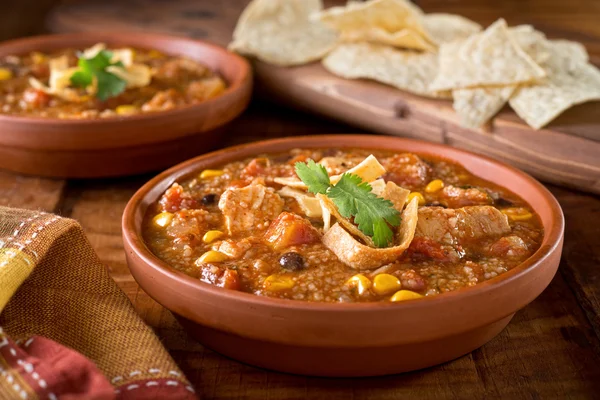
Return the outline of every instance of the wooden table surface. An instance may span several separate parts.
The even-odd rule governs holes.
[[[452,362],[426,370],[395,376],[364,379],[328,379],[294,376],[265,371],[235,362],[206,349],[188,337],[168,311],[148,297],[133,280],[126,265],[121,236],[120,219],[126,203],[136,189],[153,175],[101,180],[57,180],[23,176],[0,170],[0,205],[46,210],[77,219],[83,226],[92,244],[118,284],[127,294],[144,320],[153,328],[204,399],[328,399],[471,398],[600,398],[600,197],[548,185],[565,212],[566,226],[564,251],[559,271],[547,290],[526,308],[518,312],[508,327],[497,337],[481,348]],[[579,32],[578,39],[584,42],[593,56],[600,56],[600,3],[593,0],[573,0],[566,2],[555,0],[516,0],[488,3],[484,0],[445,1],[425,0],[418,2],[425,10],[461,13],[486,24],[502,15],[511,23],[531,22],[543,29],[551,26],[554,32]],[[255,99],[246,113],[228,127],[222,146],[268,138],[304,134],[360,132],[354,128],[281,107],[264,100]],[[43,0],[44,7],[30,14],[28,22],[0,32],[2,39],[40,31],[39,21],[53,1]],[[28,0],[21,2],[12,2],[10,12],[0,14],[0,27],[20,11],[24,15],[35,1]]]

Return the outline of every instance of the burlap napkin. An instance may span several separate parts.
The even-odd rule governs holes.
[[[0,207],[0,398],[33,399],[195,399],[194,390],[154,334],[137,315],[127,297],[116,285],[94,252],[77,222],[46,213]]]

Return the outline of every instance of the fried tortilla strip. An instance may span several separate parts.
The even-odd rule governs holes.
[[[436,92],[429,89],[430,84],[438,74],[438,55],[433,53],[420,53],[399,50],[387,46],[368,43],[346,43],[338,46],[322,60],[322,64],[330,72],[345,79],[369,79],[389,85],[408,92],[423,96],[437,98],[451,98],[450,92]]]
[[[252,0],[242,13],[233,34],[233,40],[228,49],[244,55],[254,56],[263,61],[276,65],[285,66],[300,65],[320,59],[334,47],[337,41],[337,33],[319,21],[312,21],[308,18],[312,13],[322,10],[322,0]]]
[[[313,196],[301,191],[293,189],[290,187],[286,186],[277,192],[281,197],[290,197],[295,199],[302,210],[307,217],[322,217],[322,208],[321,203],[319,199]]]
[[[418,217],[418,201],[415,197],[406,207],[402,213],[402,221],[396,235],[398,244],[392,247],[384,248],[376,248],[367,246],[362,244],[356,239],[338,223],[334,224],[328,232],[323,237],[323,242],[327,248],[333,252],[343,263],[353,268],[360,270],[373,269],[389,263],[393,262],[399,258],[409,246],[414,236]]]
[[[397,211],[401,213],[406,203],[410,190],[405,189],[390,181],[386,183],[385,189],[383,191],[381,195],[383,198],[391,201]]]
[[[346,171],[346,173],[358,175],[364,182],[371,182],[383,175],[386,171],[385,169],[373,155],[370,155],[354,167]],[[291,187],[293,188],[306,190],[307,188],[306,184],[297,178],[274,178],[274,182],[282,185]],[[339,174],[330,177],[330,182],[333,184],[337,183],[341,178],[343,174]]]
[[[545,72],[511,37],[505,21],[501,18],[481,33],[470,36],[467,40],[443,44],[440,48],[439,59],[440,68],[437,75],[430,87],[431,91],[444,90],[450,90],[483,86],[496,86],[511,85],[536,81],[546,76]]]
[[[325,206],[331,215],[336,219],[338,224],[340,224],[348,231],[353,235],[359,238],[367,245],[373,248],[375,245],[372,239],[359,230],[358,227],[351,222],[340,214],[337,208],[331,199],[325,195],[321,194],[316,194],[317,198],[321,201],[321,204]]]

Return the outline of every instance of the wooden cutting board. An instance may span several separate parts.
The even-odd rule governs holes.
[[[345,80],[330,74],[318,63],[292,68],[283,68],[256,61],[255,68],[257,78],[270,95],[293,106],[334,118],[376,132],[424,139],[466,149],[508,162],[543,180],[600,194],[600,102],[587,103],[570,109],[543,130],[536,131],[527,126],[507,107],[490,123],[481,130],[473,130],[460,127],[450,101],[425,99],[375,82],[360,80]],[[225,0],[217,2],[186,0],[164,2],[153,0],[131,0],[126,2],[90,2],[69,4],[56,9],[50,14],[47,23],[49,29],[57,32],[103,30],[130,30],[155,31],[189,36],[225,45],[229,42],[237,19],[247,0]],[[548,35],[583,41],[591,52],[592,61],[600,61],[600,28],[597,36],[561,28],[553,32],[551,27],[541,26]],[[535,24],[535,15],[530,18],[519,14],[519,18],[508,18],[512,25],[529,22]],[[498,16],[491,15],[476,19],[485,26]],[[425,3],[420,5],[427,11],[441,11],[428,9]]]

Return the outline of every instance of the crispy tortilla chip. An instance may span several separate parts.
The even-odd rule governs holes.
[[[381,195],[383,198],[391,201],[397,211],[401,213],[404,208],[407,199],[409,194],[410,194],[410,190],[405,189],[399,186],[393,182],[389,181],[386,185]]]
[[[509,36],[513,39],[515,43],[537,63],[540,64],[546,61],[550,56],[546,36],[541,32],[536,30],[530,25],[520,25],[518,26],[508,28]]]
[[[322,208],[321,203],[319,199],[313,196],[301,191],[293,189],[287,186],[286,186],[277,192],[281,197],[290,197],[295,199],[302,210],[307,217],[313,217],[317,218],[322,216]]]
[[[518,88],[509,101],[510,105],[516,113],[532,127],[536,129],[542,128],[566,110],[575,105],[594,100],[600,100],[600,70],[594,66],[586,62],[587,53],[578,46],[572,43],[561,42],[557,45],[554,41],[549,41],[550,57],[544,64],[549,76],[542,82],[536,85],[524,86]]]
[[[325,68],[332,73],[338,76],[349,79],[357,79],[361,78],[370,79],[413,93],[424,96],[438,98],[451,98],[449,92],[434,92],[429,90],[429,85],[438,73],[438,64],[437,55],[433,53],[418,53],[394,49],[387,46],[365,43],[348,43],[337,46],[322,62]]]
[[[253,0],[242,13],[233,34],[233,40],[228,49],[249,56],[254,56],[263,61],[273,64],[283,66],[299,65],[320,59],[334,47],[337,41],[337,33],[318,21],[309,20],[310,14],[322,9],[321,0]]]
[[[440,13],[432,13],[423,16],[423,24],[425,29],[434,43],[438,45],[457,40],[463,40],[476,33],[480,32],[482,29],[481,25],[477,24],[477,23],[459,15]]]
[[[409,246],[414,236],[418,218],[418,201],[415,197],[406,207],[402,214],[402,221],[396,235],[398,244],[392,247],[384,248],[375,248],[363,245],[359,242],[347,231],[341,226],[339,222],[333,225],[323,237],[323,242],[327,248],[333,252],[344,263],[353,268],[361,270],[378,268],[383,265],[391,263],[398,259]]]
[[[403,29],[397,32],[390,33],[380,28],[372,27],[359,30],[342,33],[340,37],[341,41],[348,42],[368,42],[402,48],[417,50],[436,51],[437,47],[424,38],[416,32],[408,28]]]
[[[454,98],[453,107],[459,117],[460,124],[466,127],[476,129],[480,127],[484,124],[500,111],[507,102],[517,87],[514,86],[497,87],[463,89],[457,89],[452,92]]]
[[[373,155],[370,155],[354,167],[345,172],[359,176],[364,182],[370,182],[378,178],[383,175],[386,171],[385,169]],[[331,183],[334,184],[338,182],[341,178],[343,174],[339,174],[331,177],[330,178]]]
[[[345,6],[330,8],[314,15],[312,19],[317,19],[340,32],[340,38],[345,41],[367,41],[394,46],[420,50],[436,49],[429,39],[426,31],[423,26],[422,11],[408,0],[372,0],[361,3],[353,1]]]
[[[331,199],[325,195],[321,194],[316,194],[317,198],[321,201],[321,204],[325,206],[331,215],[336,219],[338,224],[340,224],[348,231],[354,236],[359,238],[367,245],[373,247],[375,246],[373,240],[358,229],[358,227],[342,216],[339,212],[337,208]]]
[[[465,40],[443,44],[440,48],[439,59],[440,67],[437,75],[430,87],[431,90],[443,90],[456,89],[495,85],[497,86],[531,82],[541,79],[545,76],[545,71],[530,58],[514,41],[510,36],[505,21],[501,19],[488,27],[485,31],[472,36]]]
[[[345,172],[357,175],[365,182],[370,182],[382,176],[386,171],[385,169],[373,155],[370,155],[354,167],[346,171]],[[307,186],[300,180],[296,178],[274,178],[274,182],[285,186],[289,186],[293,188],[306,190]],[[336,175],[330,177],[330,182],[333,184],[337,183],[341,178],[344,173]]]

